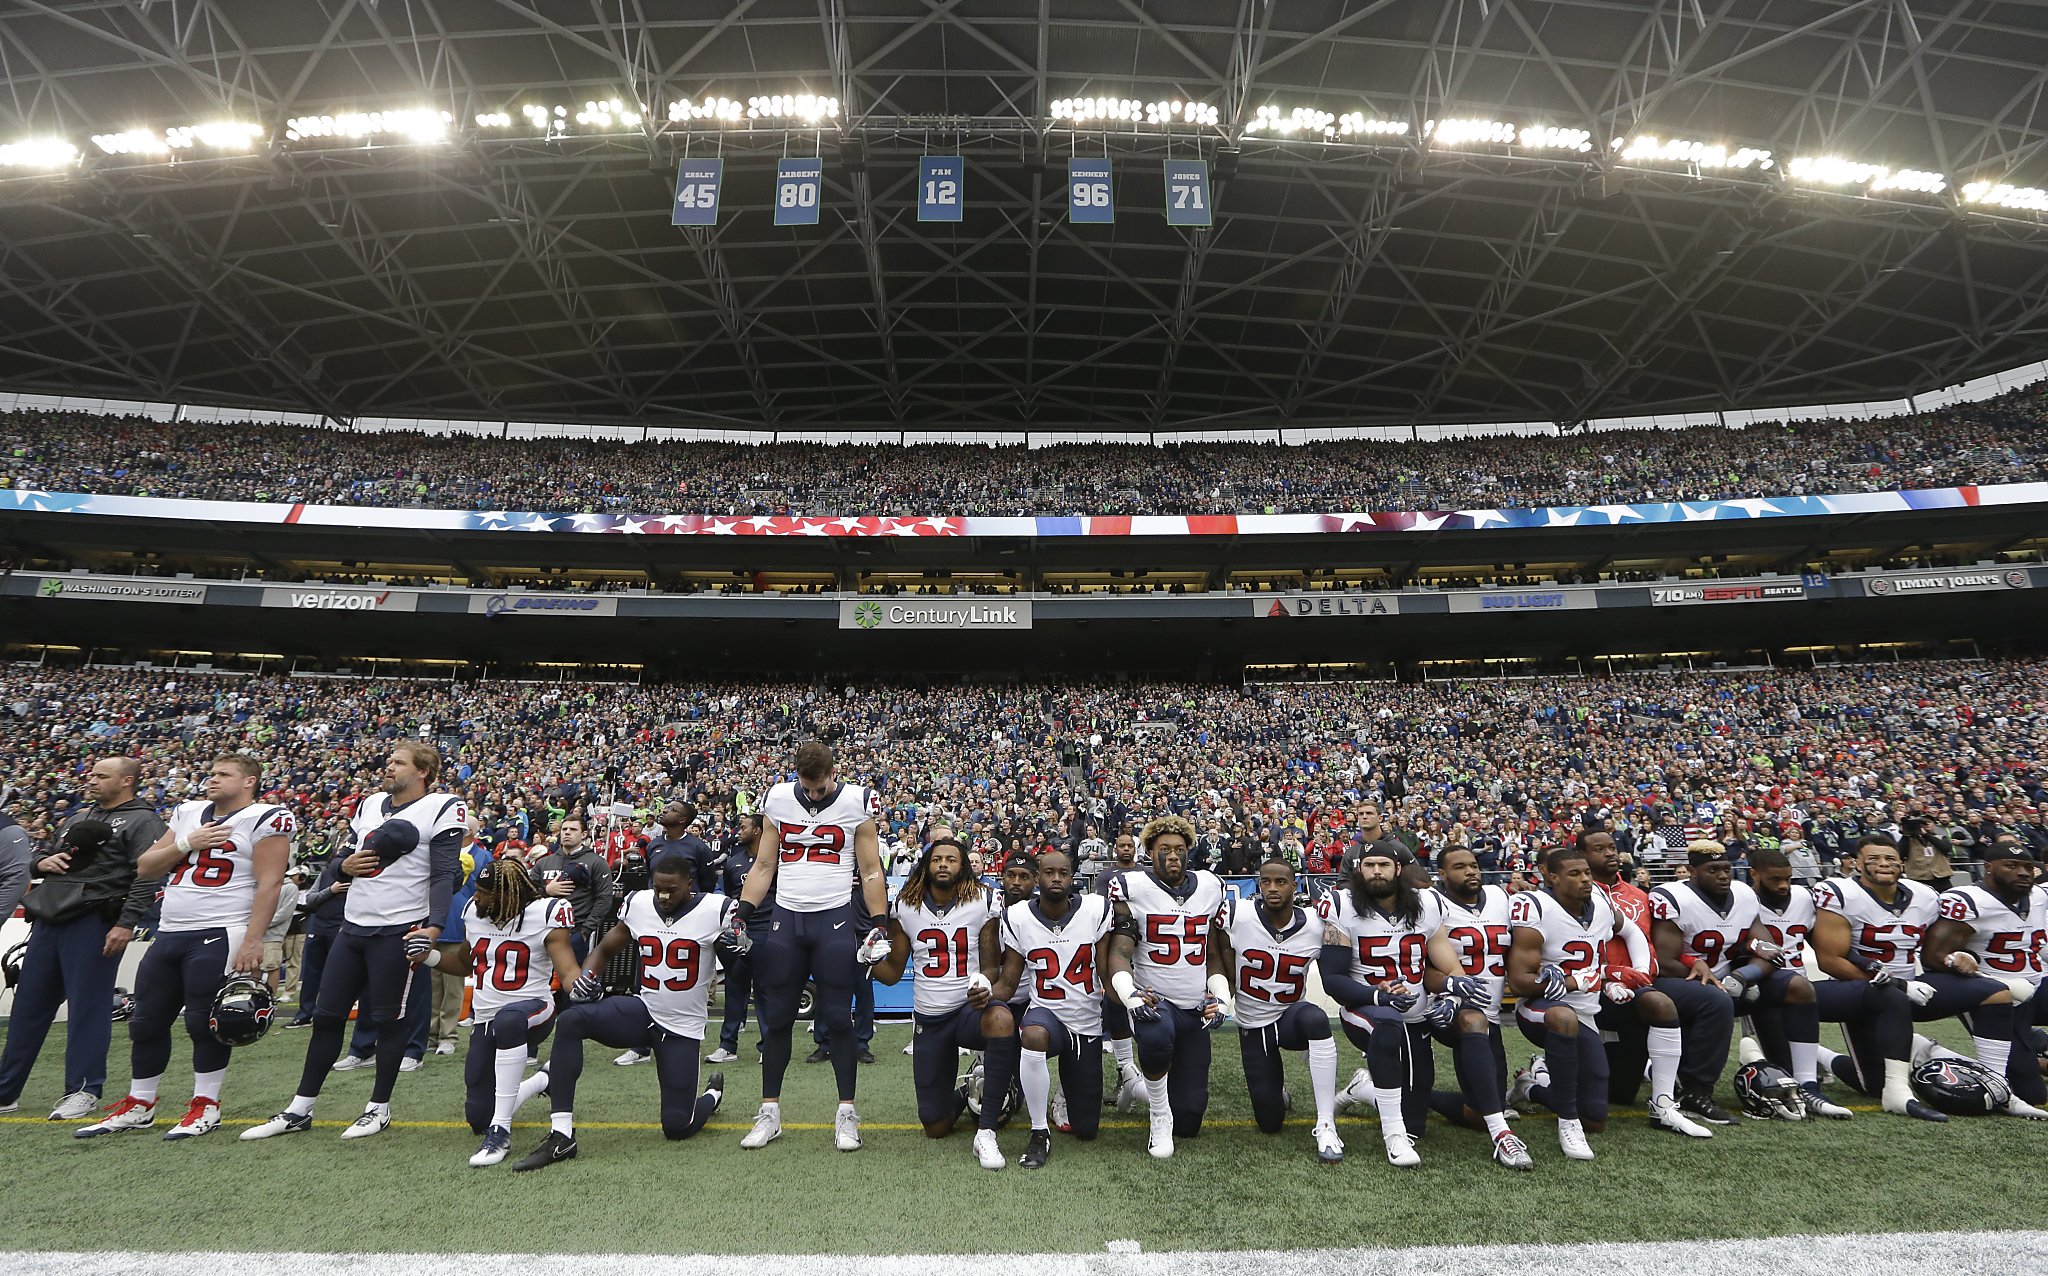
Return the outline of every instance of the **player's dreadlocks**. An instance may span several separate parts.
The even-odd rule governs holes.
[[[539,893],[522,862],[510,857],[501,857],[488,864],[478,877],[474,898],[478,914],[500,926],[509,926]]]
[[[929,885],[929,860],[934,850],[941,846],[952,846],[962,859],[962,874],[955,902],[971,901],[980,898],[984,887],[973,873],[967,849],[954,837],[944,836],[931,841],[910,871],[898,893],[899,900],[910,907],[920,907],[924,901]]]

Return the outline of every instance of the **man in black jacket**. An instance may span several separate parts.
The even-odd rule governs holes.
[[[84,786],[93,804],[79,808],[59,831],[56,849],[33,866],[42,879],[24,901],[33,925],[0,1064],[0,1114],[18,1110],[21,1093],[61,1003],[71,1006],[66,1035],[64,1096],[49,1116],[52,1121],[76,1121],[92,1113],[102,1095],[112,1028],[112,998],[122,954],[154,902],[162,878],[136,879],[135,862],[166,831],[163,821],[137,794],[140,764],[132,757],[112,756],[95,762]]]
[[[610,867],[602,855],[588,847],[586,825],[580,817],[568,816],[557,826],[555,851],[534,861],[530,872],[547,896],[568,898],[574,919],[572,945],[580,961],[585,957],[598,932],[610,924],[613,914],[615,884]]]
[[[326,960],[343,921],[348,879],[340,875],[340,864],[352,850],[344,843],[336,847],[303,901],[306,910],[305,939],[301,957],[300,993],[296,1016],[282,1026],[289,1028],[310,1027]]]

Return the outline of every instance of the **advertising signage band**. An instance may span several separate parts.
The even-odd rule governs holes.
[[[2020,589],[2032,587],[2032,577],[2026,569],[2013,568],[1933,573],[1897,573],[1871,578],[1864,583],[1867,593],[1874,597],[1906,597],[1951,592]]]
[[[1470,613],[1589,609],[1598,606],[1596,590],[1583,588],[1551,590],[1481,591],[1464,591],[1451,594],[1448,609],[1455,613]]]
[[[863,630],[946,631],[1027,630],[1033,627],[1032,601],[1026,600],[1000,602],[936,601],[926,602],[866,599],[842,601],[839,606],[839,628]]]
[[[410,591],[320,587],[311,585],[299,587],[265,586],[262,597],[262,607],[312,610],[410,612],[418,611],[418,593]]]
[[[1723,581],[1713,583],[1652,588],[1651,595],[1653,605],[1662,606],[1791,601],[1802,600],[1807,596],[1808,586],[1804,581]]]
[[[44,577],[36,590],[41,597],[161,603],[204,603],[207,597],[207,588],[204,584],[108,580],[90,577]]]
[[[1366,617],[1399,615],[1401,610],[1401,599],[1395,595],[1290,594],[1268,599],[1254,599],[1252,605],[1253,615],[1271,618],[1307,617]]]
[[[617,599],[613,597],[570,595],[502,593],[472,595],[468,601],[468,612],[494,617],[505,615],[536,616],[590,616],[611,617],[617,615]]]

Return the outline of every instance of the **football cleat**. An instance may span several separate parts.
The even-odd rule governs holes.
[[[1681,1110],[1710,1124],[1717,1125],[1734,1125],[1736,1120],[1709,1095],[1697,1091],[1681,1090],[1676,1095],[1677,1103]]]
[[[983,1129],[977,1131],[973,1140],[973,1150],[982,1169],[993,1171],[1001,1171],[1005,1166],[1005,1159],[993,1130]]]
[[[361,1139],[380,1133],[389,1128],[391,1121],[388,1112],[381,1112],[374,1108],[367,1108],[364,1112],[341,1133],[340,1137],[345,1140]]]
[[[970,1071],[963,1084],[964,1107],[967,1111],[978,1117],[981,1113],[985,1086],[985,1072],[982,1064],[977,1062]]]
[[[0,1103],[0,1115],[5,1115],[12,1114],[19,1111],[21,1106],[19,1101],[14,1102]]]
[[[1072,1128],[1066,1099],[1063,1089],[1054,1095],[1051,1106],[1051,1118],[1053,1126],[1064,1133],[1071,1133]]]
[[[2013,1095],[2008,1102],[2002,1114],[2037,1121],[2048,1121],[2048,1111],[2032,1105]]]
[[[647,1062],[652,1058],[651,1052],[628,1049],[613,1060],[614,1066],[633,1066]]]
[[[470,1167],[484,1167],[497,1165],[506,1158],[510,1145],[510,1131],[507,1127],[493,1125],[487,1129],[480,1147],[468,1160]]]
[[[1021,1168],[1032,1169],[1043,1168],[1049,1159],[1051,1144],[1049,1131],[1042,1129],[1032,1129],[1026,1150],[1020,1157],[1019,1164]]]
[[[1374,1102],[1369,1074],[1366,1069],[1361,1068],[1356,1070],[1345,1087],[1335,1095],[1335,1111],[1341,1113],[1360,1108],[1370,1108]]]
[[[48,1120],[54,1122],[77,1121],[91,1115],[100,1104],[100,1095],[81,1090],[67,1094],[50,1113]]]
[[[1127,1113],[1136,1112],[1139,1108],[1149,1106],[1149,1095],[1143,1075],[1133,1065],[1120,1068],[1118,1086],[1115,1097],[1115,1105],[1119,1111]]]
[[[550,1078],[547,1070],[543,1068],[521,1081],[516,1098],[515,1111],[537,1096],[548,1093]]]
[[[837,1111],[834,1124],[835,1147],[840,1151],[857,1151],[862,1145],[858,1112],[851,1105],[841,1105]]]
[[[1171,1111],[1153,1111],[1149,1118],[1148,1151],[1155,1159],[1170,1159],[1174,1154],[1173,1119]]]
[[[558,1162],[575,1159],[578,1149],[573,1136],[550,1130],[543,1142],[531,1153],[513,1164],[513,1172],[523,1172],[541,1169]]]
[[[239,1137],[243,1141],[261,1140],[284,1134],[309,1133],[313,1127],[311,1114],[297,1114],[287,1111],[277,1114],[268,1120],[242,1132]]]
[[[177,1125],[164,1135],[164,1141],[179,1141],[204,1135],[217,1128],[221,1123],[218,1101],[195,1096]]]
[[[1687,1117],[1673,1097],[1659,1095],[1651,1098],[1648,1105],[1650,1120],[1654,1126],[1691,1138],[1712,1138],[1712,1131]]]
[[[1415,1139],[1409,1134],[1402,1133],[1383,1136],[1384,1145],[1389,1164],[1396,1168],[1411,1168],[1420,1164],[1421,1158],[1415,1148]]]
[[[1516,1070],[1508,1095],[1508,1103],[1518,1107],[1525,1107],[1532,1103],[1531,1092],[1537,1085],[1547,1085],[1549,1080],[1547,1063],[1540,1054],[1533,1057],[1528,1067]]]
[[[712,1063],[722,1063],[737,1062],[740,1057],[737,1053],[722,1046],[706,1057],[706,1061]]]
[[[741,1146],[745,1149],[758,1149],[781,1137],[782,1129],[778,1105],[763,1104],[759,1110],[749,1133],[741,1139]]]
[[[341,1072],[357,1070],[371,1067],[375,1064],[373,1057],[351,1054],[345,1054],[332,1065],[332,1071]]]
[[[146,1129],[155,1125],[155,1103],[142,1101],[131,1096],[127,1096],[107,1108],[107,1115],[97,1122],[75,1130],[74,1138],[88,1139],[111,1133]]]
[[[1493,1136],[1493,1160],[1504,1168],[1520,1171],[1533,1171],[1534,1163],[1526,1144],[1512,1132],[1503,1130]]]
[[[1587,1161],[1595,1159],[1594,1153],[1586,1138],[1582,1122],[1577,1119],[1562,1119],[1558,1120],[1558,1140],[1561,1152],[1569,1159]]]
[[[1803,1083],[1799,1086],[1800,1096],[1808,1116],[1837,1120],[1852,1120],[1854,1113],[1848,1108],[1835,1103],[1824,1094],[1819,1081]]]
[[[409,1073],[419,1071],[423,1065],[422,1058],[408,1055],[402,1058],[399,1069],[400,1073]]]
[[[1290,1090],[1284,1084],[1281,1089],[1281,1099],[1283,1112],[1292,1112],[1294,1105]]]
[[[1319,1124],[1314,1127],[1312,1133],[1316,1146],[1318,1160],[1324,1164],[1337,1164],[1343,1162],[1345,1149],[1342,1141],[1334,1124]]]

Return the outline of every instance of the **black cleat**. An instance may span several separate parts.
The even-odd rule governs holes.
[[[876,1061],[875,1057],[870,1050],[862,1049],[858,1055],[858,1062],[861,1064],[874,1064]]]
[[[1019,1164],[1021,1168],[1032,1169],[1044,1168],[1049,1158],[1051,1147],[1050,1132],[1044,1129],[1032,1129],[1026,1150],[1020,1157]]]
[[[574,1159],[577,1155],[578,1149],[574,1138],[551,1130],[542,1143],[531,1153],[514,1164],[513,1171],[520,1172],[541,1169],[558,1162]]]
[[[1719,1125],[1735,1125],[1735,1119],[1708,1094],[1690,1090],[1679,1090],[1676,1096],[1680,1109],[1710,1124]]]
[[[1947,1114],[1926,1106],[1914,1099],[1907,1099],[1904,1114],[1914,1119],[1937,1123],[1946,1123],[1949,1119]]]
[[[821,1045],[816,1048],[805,1058],[804,1062],[808,1064],[816,1064],[829,1062],[830,1056],[828,1047]]]

